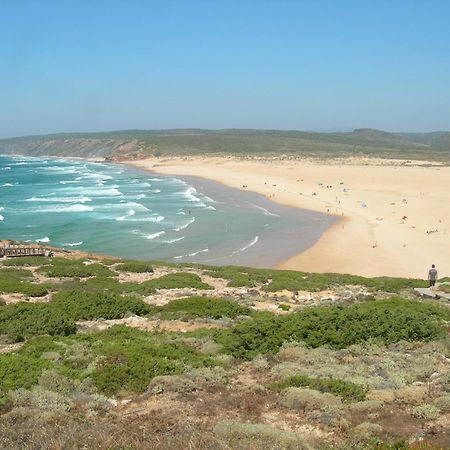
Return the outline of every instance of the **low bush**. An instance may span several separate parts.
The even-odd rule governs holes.
[[[142,273],[153,272],[153,267],[149,262],[141,261],[126,261],[115,266],[115,269],[120,271],[123,272]]]
[[[250,448],[285,449],[287,450],[313,448],[305,442],[305,438],[299,434],[289,431],[278,429],[266,424],[257,424],[228,421],[221,421],[216,424],[214,428],[214,433],[226,440],[228,443],[227,448]]]
[[[0,333],[8,336],[16,342],[32,336],[41,335],[68,335],[76,332],[76,320],[89,320],[102,318],[107,319],[123,318],[128,313],[144,315],[155,311],[154,307],[146,304],[139,298],[131,297],[122,297],[118,294],[97,292],[72,291],[55,294],[50,303],[19,303],[7,305],[0,309]]]
[[[40,297],[46,295],[50,289],[50,285],[33,283],[33,274],[28,270],[12,268],[9,268],[0,270],[0,293],[20,293],[32,297]]]
[[[311,411],[321,409],[327,406],[339,404],[340,400],[331,394],[327,393],[322,393],[316,390],[306,388],[288,387],[281,393],[281,404],[285,407],[290,409],[306,411]]]
[[[374,291],[381,291],[393,293],[399,293],[401,290],[414,287],[426,287],[426,281],[419,279],[396,278],[384,277],[368,278],[346,274],[326,273],[322,274],[293,271],[260,269],[255,269],[233,266],[222,267],[202,266],[204,270],[213,277],[222,278],[229,280],[228,285],[234,287],[254,287],[262,284],[265,285],[264,289],[270,292],[274,292],[282,290],[297,291],[318,291],[327,289],[338,286],[349,285],[362,285]]]
[[[16,267],[27,266],[40,266],[52,263],[52,258],[40,256],[23,256],[25,257],[9,258],[5,260],[0,263],[4,266]]]
[[[82,278],[87,277],[101,276],[106,277],[114,274],[111,270],[102,264],[98,263],[85,264],[85,261],[81,260],[75,260],[60,258],[53,258],[50,265],[46,265],[39,268],[38,271],[49,277],[78,277]]]
[[[101,318],[106,319],[115,319],[124,317],[128,313],[132,313],[138,315],[144,315],[154,311],[153,307],[144,303],[140,298],[130,296],[128,297],[122,297],[117,294],[105,292],[94,292],[72,291],[70,292],[62,292],[54,295],[50,305],[54,309],[59,311],[63,315],[69,319],[76,321],[81,320],[89,320]]]
[[[325,393],[330,393],[341,398],[345,401],[360,401],[364,400],[367,392],[366,388],[362,386],[342,380],[330,378],[329,379],[308,377],[303,375],[294,375],[278,382],[273,383],[269,386],[271,389],[279,392],[290,387],[303,387],[313,389]]]
[[[203,283],[199,276],[195,274],[183,272],[176,272],[167,274],[155,279],[149,280],[141,284],[141,286],[155,290],[158,289],[171,289],[184,288],[207,289],[213,289],[213,287],[205,283]]]
[[[423,404],[415,407],[412,411],[413,416],[420,419],[427,420],[432,420],[436,419],[439,415],[439,410],[436,406],[429,404]]]
[[[220,379],[220,373],[193,371],[195,369],[217,366],[216,360],[173,338],[170,334],[151,333],[123,326],[115,326],[110,329],[95,333],[83,334],[55,338],[43,337],[32,339],[14,354],[0,354],[0,399],[4,400],[8,390],[28,389],[38,384],[42,390],[54,391],[62,395],[69,395],[71,391],[84,393],[95,394],[97,389],[103,394],[114,395],[121,391],[140,393],[145,391],[154,377],[166,375],[177,375],[191,370],[190,379],[197,383],[201,380]],[[61,358],[48,360],[41,357],[48,352],[58,352]],[[90,379],[95,385],[90,386]],[[69,379],[78,380],[74,383]]]
[[[188,319],[201,318],[206,318],[219,319],[223,317],[235,318],[241,315],[247,315],[251,312],[248,308],[241,306],[235,301],[223,299],[195,296],[191,297],[173,300],[159,308],[161,317],[169,319],[180,318]]]
[[[387,344],[402,341],[428,341],[439,338],[445,335],[441,322],[450,318],[450,311],[442,306],[413,300],[396,299],[366,302],[347,306],[308,307],[299,312],[283,316],[262,313],[255,315],[253,320],[244,321],[216,336],[217,341],[236,357],[251,359],[258,354],[276,353],[285,341],[301,341],[310,347],[326,346],[336,349],[340,349],[372,339],[377,339]]]

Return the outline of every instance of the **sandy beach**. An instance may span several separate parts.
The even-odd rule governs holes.
[[[279,264],[278,268],[308,271],[349,273],[366,276],[384,276],[425,277],[431,263],[436,264],[440,276],[450,275],[450,190],[450,167],[404,165],[394,161],[390,164],[373,160],[323,163],[292,160],[246,160],[228,157],[175,157],[168,159],[155,158],[125,162],[130,165],[162,174],[196,176],[217,181],[231,187],[257,192],[277,203],[316,211],[336,216],[341,220],[327,230],[313,247]]]

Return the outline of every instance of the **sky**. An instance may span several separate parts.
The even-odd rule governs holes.
[[[0,137],[61,132],[177,128],[247,128],[334,131],[365,127],[394,131],[415,131],[450,130],[450,0],[309,0],[180,0],[74,0],[0,0]]]

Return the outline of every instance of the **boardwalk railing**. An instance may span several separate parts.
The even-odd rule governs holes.
[[[0,247],[0,258],[5,257],[11,257],[34,256],[45,256],[50,253],[44,248],[40,247],[28,247],[17,245],[7,245],[9,246]]]

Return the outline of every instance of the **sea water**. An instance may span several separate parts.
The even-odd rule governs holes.
[[[174,262],[193,261],[216,264],[247,264],[260,267],[272,265],[312,245],[330,223],[329,219],[319,214],[279,206],[256,194],[244,193],[206,181],[156,175],[115,164],[90,162],[77,160],[0,156],[0,238],[18,240],[135,259],[168,260]]]

